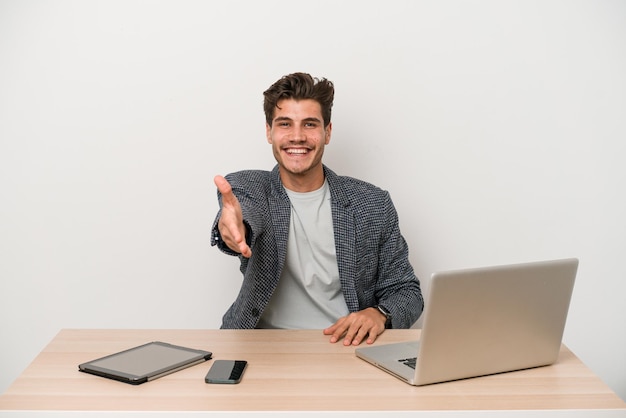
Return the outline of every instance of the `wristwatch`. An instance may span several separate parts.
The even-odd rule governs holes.
[[[389,328],[391,327],[392,317],[391,313],[384,306],[380,305],[375,305],[374,308],[375,308],[386,317],[385,327]]]

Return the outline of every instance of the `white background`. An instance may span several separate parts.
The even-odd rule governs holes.
[[[241,283],[238,261],[209,246],[210,227],[217,208],[213,175],[249,168],[271,169],[275,163],[265,139],[261,92],[281,76],[299,70],[326,77],[336,83],[333,137],[324,161],[338,173],[368,180],[391,192],[411,251],[410,258],[427,292],[430,273],[437,270],[577,256],[581,264],[563,341],[622,397],[626,399],[626,253],[626,166],[623,162],[626,133],[626,1],[326,1],[66,1],[0,0],[0,391],[4,391],[61,328],[218,328]]]

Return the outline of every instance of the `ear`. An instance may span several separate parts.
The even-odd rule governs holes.
[[[271,144],[272,144],[271,131],[271,127],[267,122],[266,124],[266,138],[268,143]]]
[[[325,145],[328,145],[330,141],[331,137],[332,127],[332,122],[329,122],[329,123],[325,129],[326,136],[325,141]]]

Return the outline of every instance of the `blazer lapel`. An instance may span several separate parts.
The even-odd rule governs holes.
[[[331,208],[333,216],[333,224],[336,254],[339,273],[342,289],[347,306],[350,312],[355,312],[359,310],[358,291],[356,287],[356,253],[354,249],[356,248],[356,237],[354,213],[349,200],[339,183],[336,175],[330,170],[325,167],[326,178],[328,182],[331,193]]]
[[[274,230],[278,259],[277,271],[281,272],[285,263],[287,250],[287,243],[289,235],[289,231],[291,212],[290,202],[285,190],[281,183],[277,165],[272,172],[271,179],[271,189],[269,209],[271,213],[272,225]]]

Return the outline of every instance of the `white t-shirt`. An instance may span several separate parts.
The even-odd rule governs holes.
[[[325,181],[323,187],[313,192],[301,193],[286,190],[291,202],[291,218],[286,260],[279,283],[257,326],[259,328],[310,329],[324,329],[331,325],[339,318],[348,314],[348,309],[341,288],[336,257],[329,188]]]

